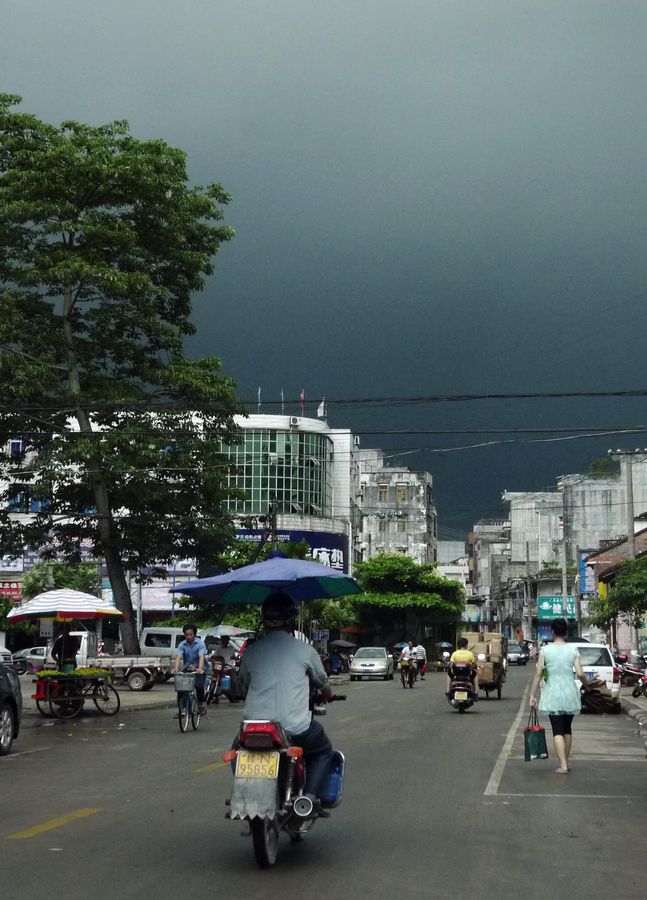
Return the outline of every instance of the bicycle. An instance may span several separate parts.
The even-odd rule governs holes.
[[[195,685],[197,676],[197,672],[179,672],[175,674],[175,688],[177,696],[178,714],[178,720],[181,733],[187,732],[190,720],[194,731],[198,729],[201,717],[200,706],[198,699]]]

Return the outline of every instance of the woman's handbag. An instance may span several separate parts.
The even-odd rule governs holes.
[[[524,729],[524,757],[525,761],[531,761],[537,759],[548,759],[548,752],[546,738],[544,729],[539,723],[537,711],[534,707],[531,710],[527,724]]]

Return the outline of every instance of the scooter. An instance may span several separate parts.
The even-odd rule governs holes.
[[[299,843],[312,828],[322,811],[339,806],[342,798],[345,758],[341,751],[335,750],[321,799],[315,800],[304,792],[306,780],[306,767],[302,748],[291,745],[288,737],[279,723],[266,720],[242,721],[234,748],[222,754],[223,761],[231,764],[235,776],[226,818],[244,820],[250,824],[247,835],[251,835],[257,864],[262,868],[273,867],[277,858],[280,833],[285,832],[293,843]],[[313,702],[313,714],[318,715],[325,714],[325,705],[316,698]],[[345,696],[336,695],[331,700],[346,700]]]
[[[464,664],[454,663],[452,672],[450,688],[448,694],[448,701],[450,705],[460,713],[464,713],[468,709],[476,702],[476,694],[472,678],[472,666],[468,664]]]
[[[239,699],[235,691],[235,669],[226,663],[224,657],[219,655],[215,655],[210,658],[211,668],[211,673],[209,681],[205,686],[205,703],[208,705],[212,703],[219,703],[220,697],[225,696],[231,703],[235,703]]]
[[[636,698],[642,695],[647,697],[647,672],[643,672],[638,681],[633,688],[632,693],[632,697]]]

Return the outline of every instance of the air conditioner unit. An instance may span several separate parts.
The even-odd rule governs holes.
[[[299,417],[295,416],[291,416],[290,419],[290,423],[289,423],[291,428],[295,428],[298,427],[299,423]]]

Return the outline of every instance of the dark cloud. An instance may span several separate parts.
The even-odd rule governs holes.
[[[257,385],[277,399],[282,386],[294,398],[304,385],[310,397],[532,390],[627,388],[644,384],[645,264],[647,181],[646,54],[647,5],[640,2],[606,3],[589,0],[464,0],[357,0],[246,2],[142,0],[96,4],[80,0],[11,0],[5,4],[0,52],[3,88],[23,94],[26,108],[54,122],[71,117],[97,122],[125,117],[140,136],[160,136],[187,149],[196,181],[220,180],[235,197],[227,215],[238,237],[221,252],[217,276],[196,303],[194,353],[219,353],[246,397],[255,398]],[[562,471],[580,468],[607,446],[607,438],[592,442],[512,446],[435,456],[426,450],[402,459],[434,472],[443,521],[461,528],[480,512],[496,509],[500,489],[541,487]],[[495,403],[332,413],[335,424],[361,428],[632,424],[644,421],[644,401]],[[463,440],[414,436],[377,440],[391,448],[463,444]]]

